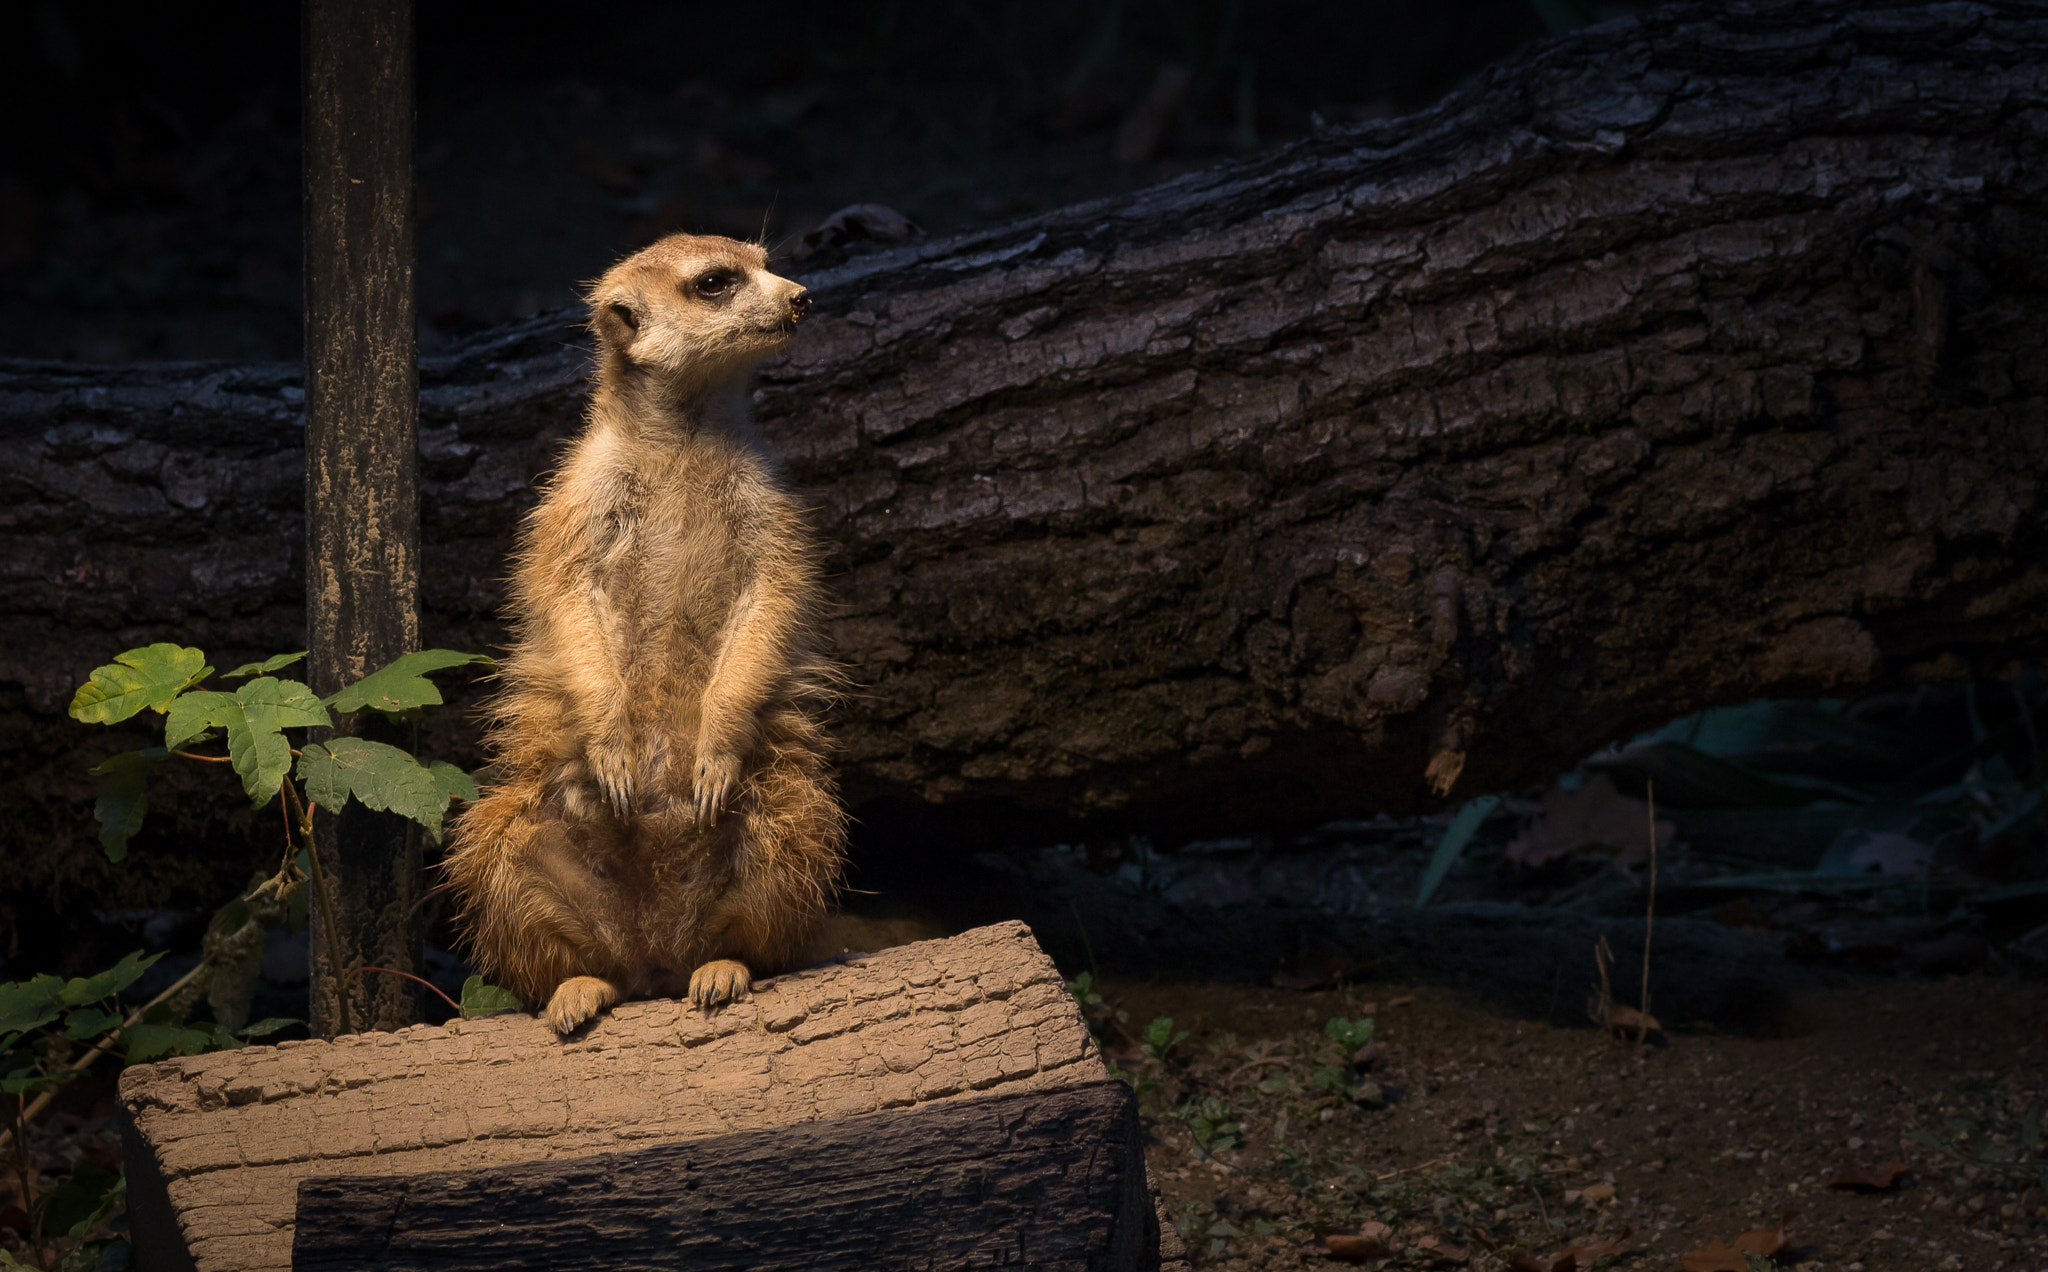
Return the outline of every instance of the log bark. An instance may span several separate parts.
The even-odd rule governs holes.
[[[1106,1080],[1109,1075],[1058,972],[1022,923],[1006,923],[762,982],[750,998],[707,1017],[673,999],[622,1004],[566,1044],[524,1013],[336,1039],[280,1044],[132,1067],[123,1073],[124,1148],[138,1205],[131,1217],[142,1272],[191,1267],[203,1272],[251,1272],[292,1267],[298,1185],[315,1177],[383,1178],[502,1168],[761,1132],[776,1136],[817,1121],[916,1111],[983,1095],[1048,1092]],[[1047,1147],[1034,1166],[1012,1158],[1005,1179],[1022,1186],[1033,1169],[1076,1165],[1086,1145],[1077,1138],[1064,1158]],[[1144,1197],[1142,1160],[1116,1180]],[[1119,1210],[1121,1231],[1144,1219]],[[1122,1151],[1098,1138],[1094,1150],[1109,1155]]]
[[[1133,1091],[1121,1080],[1107,1079],[1038,1091],[941,1102],[928,1110],[828,1120],[632,1151],[487,1169],[389,1177],[312,1178],[298,1185],[293,1272],[477,1272],[573,1265],[591,1269],[656,1267],[745,1268],[761,1272],[1010,1266],[1054,1272],[1148,1272],[1159,1264]]]
[[[761,379],[757,412],[832,544],[837,646],[859,684],[838,723],[848,797],[1142,820],[1167,834],[1413,807],[1541,778],[1614,738],[1709,704],[1992,674],[2047,650],[2048,300],[2048,24],[2019,0],[1862,5],[1686,3],[1548,42],[1421,115],[1339,131],[1139,193],[811,272],[820,315]],[[240,653],[288,646],[297,627],[297,380],[286,368],[13,366],[1,373],[7,551],[0,638],[31,793],[9,795],[8,825],[82,837],[82,787],[47,775],[103,752],[40,740],[100,652],[169,637]],[[489,334],[421,372],[425,639],[475,649],[497,641],[504,554],[534,481],[578,422],[586,354],[564,313]]]

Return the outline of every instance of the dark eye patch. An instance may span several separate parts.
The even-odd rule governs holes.
[[[716,297],[724,295],[735,288],[739,280],[738,275],[728,269],[712,269],[701,274],[694,280],[693,287],[700,294],[707,297]]]

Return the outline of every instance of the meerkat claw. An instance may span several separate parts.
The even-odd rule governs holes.
[[[620,990],[610,982],[597,977],[578,976],[562,981],[551,996],[543,1015],[558,1035],[567,1035],[620,1000]]]
[[[746,995],[751,981],[751,973],[745,965],[735,960],[723,959],[708,962],[698,967],[692,975],[687,995],[694,1004],[707,1013],[714,1008],[725,1003],[737,1001]]]
[[[695,772],[695,810],[698,823],[706,827],[715,825],[719,814],[724,810],[736,785],[738,762],[736,758],[728,755],[715,755],[700,759]]]

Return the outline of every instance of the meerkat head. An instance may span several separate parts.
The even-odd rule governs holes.
[[[721,237],[677,234],[664,238],[608,270],[590,289],[591,327],[603,347],[607,362],[651,372],[666,379],[705,384],[726,379],[787,344],[797,323],[811,308],[805,287],[769,272],[767,255],[760,246]]]

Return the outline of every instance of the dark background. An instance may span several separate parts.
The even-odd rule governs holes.
[[[476,329],[573,300],[575,287],[636,246],[675,229],[761,237],[783,250],[836,207],[880,201],[939,235],[1129,189],[1306,134],[1316,114],[1333,123],[1414,110],[1547,30],[1532,0],[1264,0],[928,0],[924,3],[738,5],[625,3],[601,7],[418,0],[418,250],[423,352]],[[0,179],[0,355],[110,362],[169,359],[296,360],[299,350],[298,6],[267,0],[188,6],[39,0],[7,8],[6,132]],[[1111,159],[1113,135],[1167,62],[1190,66],[1196,78],[1157,155],[1133,164]],[[1560,25],[1593,15],[1568,0],[1545,0]]]
[[[1378,0],[929,0],[925,3],[739,5],[623,3],[592,10],[551,4],[418,0],[418,274],[423,354],[494,324],[574,302],[578,285],[641,244],[677,229],[760,237],[785,258],[830,211],[858,201],[887,204],[938,236],[1132,189],[1348,122],[1418,110],[1550,30],[1642,7],[1557,0]],[[0,91],[9,126],[0,144],[0,356],[110,363],[182,359],[295,360],[300,352],[299,7],[241,0],[204,6],[38,1],[6,8],[0,31],[15,56]],[[70,972],[127,949],[136,925],[191,927],[222,900],[223,880],[269,864],[274,826],[266,812],[200,831],[177,824],[178,783],[171,783],[122,872],[148,874],[163,911],[82,914],[79,884],[107,867],[80,861],[56,906],[0,904],[7,969],[62,962]],[[949,878],[967,918],[1003,910],[1008,880],[934,868],[973,849],[1046,845],[1075,830],[989,809],[857,808],[853,905]],[[1194,78],[1155,151],[1133,162],[1112,156],[1118,132],[1168,65],[1189,67]],[[1090,848],[1092,865],[1114,870],[1125,848]]]

